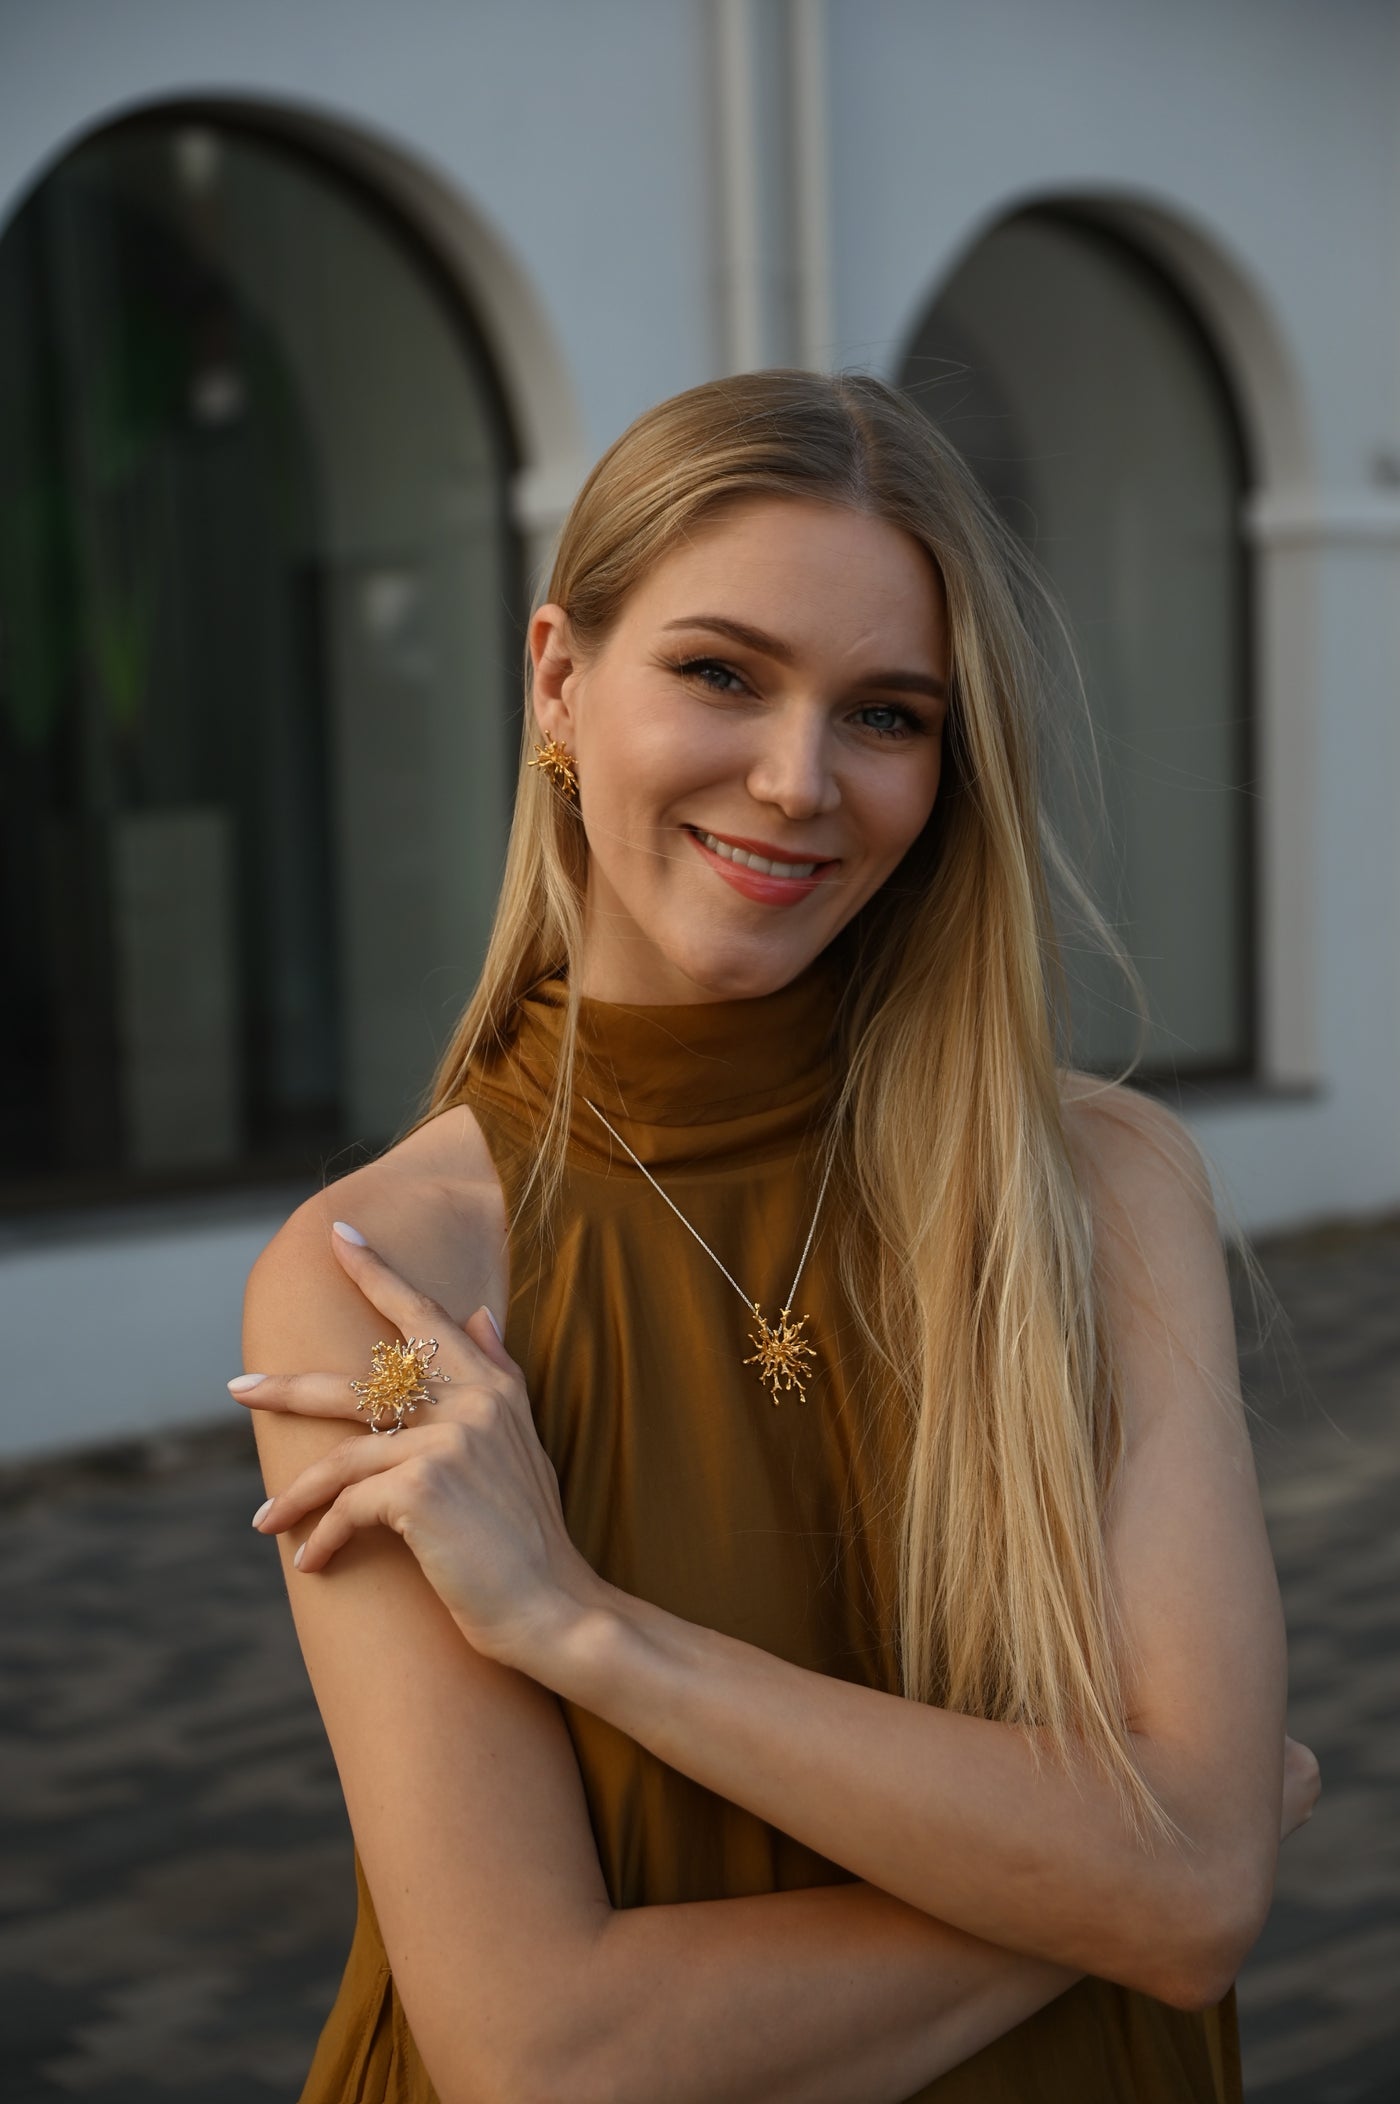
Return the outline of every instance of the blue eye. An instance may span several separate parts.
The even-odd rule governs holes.
[[[744,677],[723,661],[711,658],[700,658],[678,662],[673,668],[679,676],[697,683],[712,694],[733,696],[749,691]],[[895,704],[866,704],[856,712],[857,718],[884,717],[886,721],[865,724],[879,738],[900,742],[926,734],[929,727],[917,712]]]
[[[922,720],[913,712],[894,704],[869,704],[859,712],[863,717],[880,716],[893,719],[892,723],[868,725],[879,736],[898,739],[921,733],[924,728]]]
[[[740,676],[721,661],[703,658],[681,662],[676,668],[682,676],[698,680],[703,685],[711,687],[711,691],[724,692],[734,692],[733,688],[716,688],[705,675],[714,672],[726,679],[739,680]]]

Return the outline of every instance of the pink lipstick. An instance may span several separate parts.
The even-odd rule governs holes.
[[[721,846],[760,856],[771,862],[780,859],[779,852],[759,843],[706,833],[688,827],[684,828],[702,858],[735,889],[748,898],[764,904],[796,904],[809,895],[837,865],[837,858],[798,858],[785,853],[780,857],[804,873],[786,877],[774,871],[759,871],[746,862],[717,851],[710,843],[717,840]]]

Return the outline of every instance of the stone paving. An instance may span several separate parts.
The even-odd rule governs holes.
[[[248,1528],[262,1490],[243,1416],[227,1428],[0,1474],[0,1568],[11,1610],[0,1633],[0,1743],[6,1780],[0,1803],[0,2098],[11,2104],[80,2097],[90,2104],[293,2104],[348,1949],[354,1906],[349,1836],[335,1774],[295,1644],[275,1552]],[[1319,1753],[1325,1790],[1315,1818],[1284,1849],[1273,1917],[1239,1984],[1251,2104],[1393,2104],[1400,2092],[1400,1667],[1400,1219],[1280,1240],[1259,1250],[1294,1330],[1261,1343],[1241,1302],[1242,1363],[1291,1636],[1291,1729]]]
[[[1243,1345],[1245,1389],[1256,1405],[1255,1450],[1289,1628],[1290,1731],[1315,1749],[1322,1767],[1323,1794],[1313,1818],[1282,1850],[1273,1914],[1238,1983],[1248,2096],[1268,2104],[1393,2104],[1400,2095],[1400,1516],[1400,1218],[1365,1230],[1339,1229],[1280,1242],[1259,1251],[1294,1329],[1295,1366]]]

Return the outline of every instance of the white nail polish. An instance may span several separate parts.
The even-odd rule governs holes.
[[[338,1220],[333,1222],[333,1231],[343,1239],[357,1246],[366,1246],[366,1238],[356,1229],[348,1223]]]
[[[250,1390],[264,1380],[266,1376],[260,1373],[245,1373],[244,1375],[231,1379],[226,1383],[229,1390],[234,1393],[242,1393]]]
[[[503,1332],[492,1311],[487,1306],[486,1311],[490,1323],[499,1341],[504,1343]]]
[[[296,1550],[293,1561],[295,1565],[299,1567],[303,1556],[306,1544],[304,1543]]]
[[[270,1510],[274,1502],[274,1498],[268,1498],[260,1507],[254,1516],[251,1524],[255,1527],[259,1526]]]

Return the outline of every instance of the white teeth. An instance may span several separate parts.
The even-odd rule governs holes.
[[[706,832],[700,831],[699,836],[707,847],[722,857],[749,867],[759,873],[799,879],[812,875],[819,865],[815,862],[773,861],[729,844]]]

